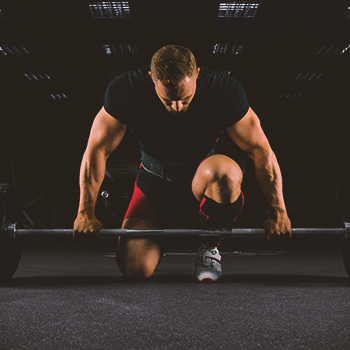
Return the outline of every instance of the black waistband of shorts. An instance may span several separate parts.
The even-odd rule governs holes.
[[[177,181],[183,179],[187,175],[189,171],[193,171],[197,168],[199,163],[202,159],[182,163],[178,163],[166,161],[160,161],[148,155],[141,150],[142,155],[141,159],[143,168],[150,173],[159,177],[163,180],[166,180],[172,182]],[[204,158],[208,157],[216,153],[214,148],[212,151],[207,154]]]

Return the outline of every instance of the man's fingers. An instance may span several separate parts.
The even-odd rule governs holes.
[[[272,232],[268,233],[267,239],[270,241],[273,240],[283,240],[287,239],[289,240],[292,236],[291,232],[289,231],[285,232]]]
[[[98,236],[98,231],[100,228],[96,229],[91,229],[77,230],[73,231],[73,238],[79,238],[92,237],[97,238]]]

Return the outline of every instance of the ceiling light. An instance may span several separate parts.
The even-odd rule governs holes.
[[[69,98],[69,95],[62,93],[52,93],[45,95],[47,96],[51,99],[58,100],[63,100]]]
[[[52,80],[52,76],[51,78],[48,74],[36,73],[24,73],[24,74],[27,78],[28,79],[32,81],[47,81]]]
[[[224,75],[231,76],[231,71],[225,70],[223,71],[215,71],[218,73]]]
[[[0,45],[0,52],[5,55],[22,55],[29,54],[28,49],[22,45]]]
[[[320,55],[341,55],[343,54],[349,49],[350,45],[333,44],[325,44],[318,46],[313,53],[313,54]]]
[[[230,1],[232,2],[228,2],[220,3],[219,8],[218,17],[226,17],[230,18],[235,17],[243,18],[256,17],[261,2],[253,2],[253,3],[245,1]]]
[[[107,55],[120,55],[137,54],[138,52],[137,46],[134,44],[113,44],[109,45],[102,45]]]
[[[281,98],[288,99],[293,99],[300,98],[302,95],[302,93],[282,93],[278,96]]]
[[[213,54],[239,54],[241,53],[243,48],[243,44],[231,44],[227,43],[225,44],[216,44],[214,45]]]
[[[323,72],[306,72],[308,73],[302,72],[300,72],[293,75],[292,80],[316,80],[320,78],[323,74]]]
[[[89,10],[92,16],[92,18],[130,18],[130,12],[129,3],[127,2],[114,2],[108,1],[106,2],[89,2],[88,4]]]
[[[342,52],[343,55],[350,47],[350,45],[346,47]]]
[[[344,14],[343,14],[341,18],[346,19],[344,18],[350,19],[350,7],[348,7],[348,8]]]

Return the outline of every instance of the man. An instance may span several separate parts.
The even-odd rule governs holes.
[[[219,74],[206,68],[198,68],[193,54],[186,48],[174,45],[162,47],[153,57],[150,66],[120,75],[111,82],[106,90],[104,106],[96,116],[81,166],[80,181],[81,194],[78,215],[74,225],[74,233],[92,233],[103,227],[94,216],[94,209],[99,189],[104,178],[106,160],[122,139],[128,125],[138,140],[142,153],[141,166],[136,180],[134,193],[121,228],[134,229],[151,229],[185,225],[191,217],[200,219],[204,228],[228,229],[242,208],[244,200],[241,190],[242,172],[236,162],[228,157],[214,153],[214,147],[222,131],[226,130],[230,138],[242,149],[248,153],[255,165],[256,176],[269,204],[271,216],[262,224],[269,238],[273,235],[291,235],[291,226],[283,199],[281,173],[275,156],[261,128],[259,119],[249,106],[243,88],[235,79]],[[123,236],[118,240],[117,263],[123,275],[134,280],[142,280],[151,276],[163,255],[164,241],[160,238],[130,238]],[[221,259],[217,246],[219,242],[208,238],[198,249],[195,274],[199,281],[206,280],[216,281],[222,276]]]

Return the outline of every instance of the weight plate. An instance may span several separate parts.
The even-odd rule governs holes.
[[[343,246],[343,261],[344,267],[349,277],[350,277],[350,237],[346,237],[348,238],[345,238]]]
[[[1,222],[0,235],[0,282],[3,282],[12,278],[19,265],[22,253],[22,247],[19,241],[7,237],[6,233],[9,225],[11,223],[17,222],[19,218],[19,213],[20,213],[14,189],[9,184],[2,184],[0,187],[0,218]]]
[[[4,201],[2,193],[4,188],[10,186],[7,184],[0,184],[0,226],[2,226],[4,222]]]

